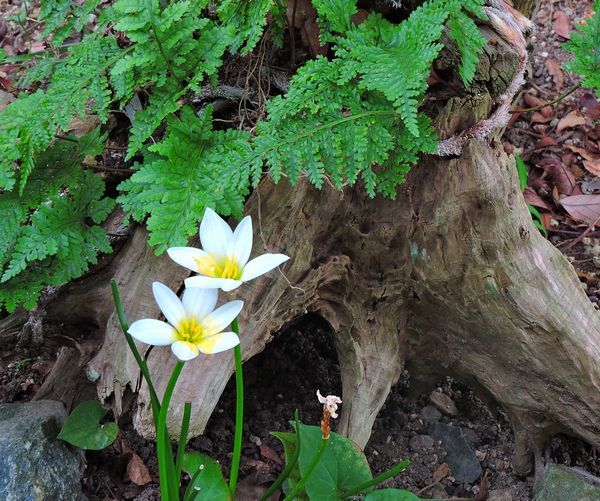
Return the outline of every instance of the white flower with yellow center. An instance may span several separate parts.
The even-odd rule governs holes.
[[[246,216],[233,232],[226,222],[211,209],[207,208],[201,223],[199,233],[203,249],[187,247],[174,247],[167,250],[169,256],[177,263],[199,274],[185,280],[186,287],[195,288],[219,288],[227,292],[239,287],[242,283],[253,279],[268,272],[289,259],[287,255],[266,253],[249,261],[253,241],[251,216]]]
[[[173,352],[179,359],[185,361],[196,357],[199,353],[212,354],[221,352],[233,348],[239,344],[239,337],[233,332],[222,332],[236,318],[243,306],[243,302],[238,300],[228,302],[215,310],[218,294],[218,289],[204,289],[194,288],[185,290],[181,301],[174,292],[162,283],[153,282],[153,293],[156,301],[168,323],[154,319],[144,319],[134,322],[129,328],[128,332],[136,339],[144,343],[159,346],[166,346],[170,345]]]

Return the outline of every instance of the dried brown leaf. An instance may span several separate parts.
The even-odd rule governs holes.
[[[525,202],[536,207],[543,208],[547,210],[551,210],[551,207],[529,186],[525,188],[523,193]]]
[[[600,177],[600,159],[595,159],[597,160],[584,160],[583,163],[584,166],[588,172],[598,177]]]
[[[576,181],[574,176],[572,173],[563,162],[556,158],[546,158],[538,162],[538,165],[544,169],[548,173],[559,193],[565,195],[570,195],[573,191],[576,185]],[[558,198],[558,194],[553,197]]]
[[[584,148],[569,144],[565,144],[564,146],[569,149],[575,153],[577,153],[585,159],[590,160],[596,157],[597,156],[588,151]]]
[[[588,224],[592,224],[596,223],[600,217],[600,195],[576,195],[565,197],[559,201],[560,203],[574,220],[578,221],[582,221]]]
[[[547,117],[541,112],[534,112],[531,118],[531,122],[536,123],[547,123],[551,121],[552,120],[552,116]]]
[[[147,484],[151,482],[152,478],[147,467],[139,456],[133,452],[130,454],[132,454],[127,465],[127,474],[130,480],[134,483],[142,486]]]
[[[527,106],[532,107],[536,107],[541,106],[545,104],[545,101],[531,94],[527,93],[523,94],[523,99]]]
[[[545,61],[545,65],[549,72],[552,76],[556,87],[556,92],[560,92],[563,86],[564,82],[564,77],[562,69],[555,59],[551,58]]]
[[[554,14],[554,18],[553,29],[556,34],[565,39],[570,39],[571,27],[569,16],[563,12],[558,9]]]
[[[556,140],[550,136],[544,136],[534,145],[534,149],[538,149],[545,148],[551,146],[556,146],[557,144]]]
[[[261,456],[267,459],[269,459],[281,465],[283,462],[280,456],[271,448],[264,444],[261,444],[260,449]]]
[[[565,116],[559,120],[558,124],[556,129],[558,133],[567,128],[580,126],[585,124],[586,120],[581,113],[577,110],[573,110]]]

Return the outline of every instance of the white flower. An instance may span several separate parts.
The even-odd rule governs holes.
[[[246,216],[233,232],[226,222],[211,209],[207,208],[200,225],[199,235],[203,250],[189,247],[174,247],[167,250],[169,256],[177,263],[200,274],[185,280],[186,287],[219,288],[227,292],[239,287],[243,283],[266,273],[289,259],[287,255],[266,253],[249,261],[253,241],[251,216]]]
[[[321,395],[319,390],[317,390],[317,396],[320,403],[326,407],[330,414],[333,419],[338,417],[337,411],[338,405],[342,403],[342,400],[338,397],[334,395],[329,395],[325,397]]]
[[[156,301],[168,323],[153,319],[144,319],[133,322],[128,331],[134,338],[144,343],[159,346],[166,346],[171,345],[172,352],[181,360],[189,360],[196,357],[199,353],[212,354],[221,352],[233,348],[239,344],[239,337],[234,332],[222,332],[236,317],[242,309],[243,302],[238,300],[229,302],[214,310],[219,292],[215,289],[185,289],[181,301],[174,292],[162,283],[153,282],[153,293]]]

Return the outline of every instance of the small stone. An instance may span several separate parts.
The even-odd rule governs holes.
[[[479,437],[475,431],[471,429],[467,428],[462,430],[464,436],[471,445],[475,445],[479,443],[480,440]]]
[[[258,436],[252,435],[250,435],[249,440],[252,443],[259,447],[261,446],[261,440]]]
[[[539,482],[534,494],[534,501],[563,501],[567,500],[590,501],[600,499],[600,478],[597,477],[583,470],[550,464],[544,472]]]
[[[435,391],[431,393],[430,398],[431,403],[439,410],[443,413],[451,417],[457,416],[458,412],[456,406],[453,400],[448,396],[442,393]]]
[[[449,467],[447,463],[443,463],[434,471],[433,475],[433,479],[435,482],[439,482],[443,479],[447,477],[449,473]]]
[[[414,451],[418,451],[426,449],[431,449],[434,445],[434,440],[430,436],[426,435],[416,435],[410,440],[409,444],[410,448]]]
[[[511,488],[507,488],[503,489],[498,489],[490,490],[488,494],[487,501],[513,501],[513,498]]]
[[[440,423],[433,423],[429,428],[429,432],[434,440],[440,440],[447,453],[446,461],[458,483],[472,483],[479,478],[482,472],[481,466],[471,446],[466,439],[463,432],[460,428]]]
[[[421,411],[421,415],[426,422],[436,422],[441,419],[442,415],[438,409],[431,405],[426,405]]]
[[[5,404],[0,405],[0,498],[8,501],[29,500],[77,501],[85,499],[81,491],[80,474],[82,453],[56,438],[67,415],[61,403],[55,401],[41,400],[33,402]]]
[[[479,461],[482,462],[486,459],[487,455],[487,453],[485,452],[480,450],[476,450],[475,453],[476,456]]]

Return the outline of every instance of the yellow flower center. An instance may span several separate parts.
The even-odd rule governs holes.
[[[206,254],[201,257],[195,259],[198,273],[207,276],[215,278],[222,278],[239,280],[241,277],[242,271],[235,258],[228,255],[225,259],[218,260],[210,254]]]
[[[205,336],[205,325],[194,317],[185,317],[176,328],[178,340],[188,342],[194,344],[198,344]]]
[[[200,321],[195,317],[185,317],[176,327],[178,341],[182,341],[194,346],[197,351],[198,349],[204,353],[213,353],[220,337],[217,333],[219,331],[219,327],[209,316]]]

